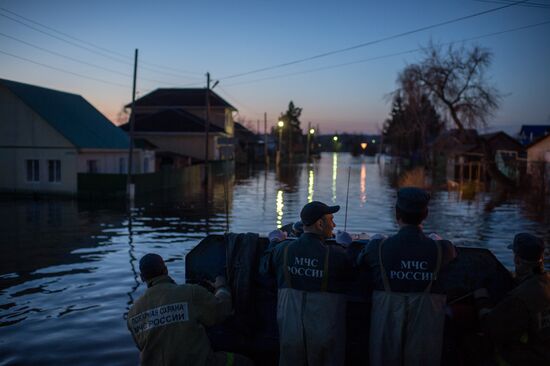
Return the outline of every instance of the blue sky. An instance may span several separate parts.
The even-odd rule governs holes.
[[[133,49],[139,48],[138,93],[142,95],[159,87],[204,87],[206,70],[220,83],[214,90],[239,109],[239,119],[255,123],[266,111],[270,126],[291,100],[303,108],[302,123],[320,124],[321,132],[376,132],[388,115],[390,106],[386,96],[395,88],[396,75],[408,64],[419,60],[420,53],[412,52],[390,57],[379,57],[419,48],[432,40],[443,44],[550,21],[550,0],[533,0],[483,15],[352,50],[284,67],[233,78],[229,76],[285,63],[360,44],[503,6],[510,0],[391,1],[257,1],[78,1],[56,0],[42,1],[0,0],[0,77],[81,94],[114,122],[122,106],[131,100]],[[476,43],[491,50],[494,58],[489,73],[492,83],[506,96],[491,122],[492,129],[502,128],[512,134],[520,124],[550,124],[550,23],[465,42],[466,46]]]

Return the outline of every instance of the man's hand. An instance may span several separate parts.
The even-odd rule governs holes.
[[[348,232],[338,230],[336,234],[336,239],[335,237],[336,243],[346,246],[347,246],[352,243],[353,240],[349,233],[346,233]]]
[[[382,240],[387,238],[387,236],[383,234],[377,233],[370,237],[371,242],[373,240]]]
[[[216,290],[222,287],[227,287],[227,282],[225,277],[220,275],[218,276],[217,276],[214,283],[212,284],[213,286]]]
[[[443,240],[443,238],[436,233],[431,233],[427,236],[431,239],[434,240]]]
[[[271,231],[268,235],[269,242],[272,243],[276,243],[281,242],[287,239],[287,233],[282,231],[278,229]]]
[[[226,287],[227,287],[227,282],[225,277],[220,275],[218,275],[217,277],[216,275],[215,281],[205,280],[207,279],[203,280],[208,283],[214,290],[215,291],[221,288]]]

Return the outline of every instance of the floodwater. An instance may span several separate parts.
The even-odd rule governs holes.
[[[143,293],[145,287],[138,279],[138,259],[147,252],[157,252],[165,258],[172,277],[179,283],[184,282],[184,257],[206,234],[223,233],[228,226],[231,232],[258,232],[264,236],[274,228],[297,220],[302,206],[310,200],[318,200],[343,206],[335,218],[337,229],[345,228],[352,233],[391,233],[398,230],[393,216],[396,188],[391,186],[386,167],[364,157],[353,158],[348,154],[327,154],[313,164],[304,164],[283,168],[279,171],[246,169],[224,181],[224,177],[216,177],[213,187],[207,194],[189,195],[186,186],[177,192],[162,192],[155,196],[139,200],[128,211],[124,203],[108,202],[80,202],[72,200],[54,200],[0,199],[0,365],[99,365],[136,365],[139,361],[139,354],[126,327],[125,315],[133,301]],[[436,232],[460,245],[487,247],[508,267],[512,268],[512,253],[506,248],[516,232],[530,232],[550,241],[548,213],[517,198],[511,198],[488,211],[492,201],[490,193],[478,194],[465,201],[457,192],[434,191],[425,230]],[[350,178],[346,226],[345,219],[348,174]]]

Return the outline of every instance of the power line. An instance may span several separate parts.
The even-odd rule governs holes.
[[[226,96],[227,97],[228,97],[236,102],[236,104],[240,105],[251,112],[256,115],[263,115],[262,113],[258,113],[258,112],[251,108],[247,105],[241,102],[230,93],[224,88],[222,86],[218,85],[217,87],[223,91]]]
[[[523,0],[499,7],[476,13],[460,17],[423,27],[374,40],[351,46],[299,59],[271,66],[265,67],[220,78],[220,80],[225,80],[238,77],[284,67],[329,56],[332,55],[349,51],[369,46],[390,40],[403,37],[409,35],[423,31],[462,21],[468,19],[491,13],[526,2],[528,0]]]
[[[41,33],[71,45],[99,55],[116,62],[128,65],[133,65],[133,63],[127,60],[131,59],[118,52],[108,50],[104,48],[85,41],[56,30],[52,28],[19,15],[4,8],[0,8],[2,11],[8,12],[28,21],[63,35],[64,36],[82,43],[88,44],[97,49],[107,51],[100,51],[81,45],[77,43],[60,37],[35,27],[5,14],[0,14],[2,16],[15,22]],[[142,68],[153,72],[165,74],[171,76],[190,78],[188,75],[176,74],[172,72],[167,72],[162,70],[158,70],[148,67],[141,66]],[[158,68],[172,69],[168,67],[147,63],[148,64]],[[181,72],[196,75],[196,73],[178,71]],[[113,56],[106,53],[112,53],[118,56]]]
[[[527,1],[523,4],[519,4],[519,5],[524,7],[541,8],[546,8],[544,9],[550,8],[550,4],[539,3],[529,2],[531,1]],[[513,2],[514,1],[504,0],[477,0],[475,1],[487,3],[505,4],[509,4]]]
[[[65,73],[92,80],[121,87],[129,89],[130,85],[126,85],[115,83],[105,80],[85,75],[73,72],[42,63],[23,57],[15,55],[11,53],[0,50],[0,53],[19,59],[38,65],[51,69]]]
[[[230,87],[269,80],[298,75],[321,71],[353,65],[396,56],[422,51],[423,48],[418,48],[387,54],[349,62],[332,65],[306,70],[299,71],[291,73],[281,74],[269,77],[234,83],[232,84],[226,85],[226,87]],[[457,43],[466,42],[488,37],[536,27],[539,26],[550,24],[550,20],[542,22],[505,30],[486,34],[455,41],[443,43],[442,45],[451,45]]]
[[[122,76],[129,77],[133,76],[130,74],[121,72],[117,70],[112,69],[95,64],[79,59],[60,53],[42,47],[20,39],[0,32],[1,36],[11,39],[26,45],[40,50],[47,53],[60,57],[79,63],[112,73]],[[174,85],[174,83],[153,79],[143,77],[139,77],[140,80],[153,82],[168,85]]]

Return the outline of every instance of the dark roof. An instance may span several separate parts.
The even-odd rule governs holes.
[[[480,135],[480,137],[488,142],[492,149],[501,150],[509,150],[521,152],[524,148],[521,143],[509,135],[502,131]],[[469,152],[474,153],[482,153],[483,151],[482,146],[478,145],[469,150]]]
[[[0,79],[0,83],[6,87],[69,141],[78,148],[125,149],[129,147],[129,137],[120,130],[80,95],[73,94],[22,83],[8,80]]]
[[[205,124],[204,120],[180,108],[170,108],[151,114],[137,114],[134,127],[134,131],[139,132],[205,132]],[[209,132],[224,132],[223,129],[211,123],[209,127]],[[119,127],[125,131],[129,131],[129,122]]]
[[[235,137],[240,140],[248,142],[257,142],[259,141],[258,136],[243,125],[242,124],[238,122],[234,122]]]
[[[140,98],[135,101],[135,105],[141,107],[148,107],[146,106],[159,107],[165,106],[168,107],[205,107],[206,103],[206,88],[159,88]],[[210,91],[210,107],[224,107],[236,110],[238,110],[213,91]],[[129,108],[131,107],[131,102],[124,107]]]
[[[478,135],[476,129],[466,129],[464,130],[452,129],[446,131],[441,134],[432,142],[432,146],[437,150],[453,154],[461,154],[477,146],[477,141]]]

